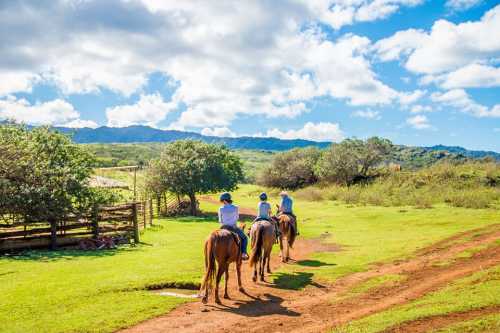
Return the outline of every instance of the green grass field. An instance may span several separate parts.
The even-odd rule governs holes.
[[[15,257],[0,256],[0,332],[111,332],[166,312],[185,300],[172,297],[154,295],[147,287],[177,282],[199,283],[203,270],[202,244],[209,232],[217,227],[215,220],[206,218],[157,219],[156,226],[145,231],[141,236],[143,245],[99,252],[66,251],[54,252],[31,252]],[[500,211],[492,209],[469,209],[438,206],[431,209],[420,209],[401,207],[349,206],[330,201],[311,202],[298,199],[295,210],[300,217],[301,237],[316,238],[327,233],[331,236],[325,240],[342,246],[341,252],[316,253],[311,256],[316,265],[295,265],[280,272],[294,272],[297,279],[286,282],[290,288],[301,288],[312,280],[331,282],[343,275],[368,269],[370,263],[387,261],[410,256],[416,250],[459,232],[500,222]],[[353,324],[352,329],[371,327],[381,328],[407,318],[414,318],[424,314],[455,310],[470,304],[478,305],[486,299],[484,294],[493,291],[495,280],[478,285],[476,289],[467,289],[465,296],[461,294],[465,280],[418,301],[416,313],[403,307],[371,316]],[[262,189],[256,186],[245,185],[234,194],[235,202],[244,207],[256,207],[256,198]],[[495,325],[496,317],[490,317],[480,323],[476,320],[470,322],[470,327],[481,325]],[[202,202],[202,210],[215,211],[217,205]],[[455,301],[452,307],[445,299],[452,296]],[[278,202],[275,192],[270,202]],[[498,277],[498,269],[489,275]],[[299,279],[305,275],[309,279]],[[278,271],[275,278],[281,277]]]

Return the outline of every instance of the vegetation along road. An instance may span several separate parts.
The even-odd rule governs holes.
[[[275,273],[268,278],[268,283],[254,287],[249,280],[250,269],[244,266],[245,285],[255,300],[241,295],[232,287],[229,294],[234,298],[220,307],[204,306],[197,302],[180,307],[169,315],[145,322],[132,330],[152,330],[180,325],[186,330],[209,330],[212,325],[231,331],[270,326],[279,331],[334,329],[355,332],[395,330],[400,326],[418,330],[422,321],[431,319],[437,328],[460,324],[469,328],[485,326],[492,330],[499,328],[498,298],[499,288],[499,243],[498,226],[500,214],[497,210],[474,210],[441,206],[430,209],[361,206],[355,207],[328,201],[315,202],[298,199],[297,203],[298,215],[307,217],[302,221],[301,240],[292,253],[297,262],[282,267],[276,263],[277,254],[273,256]],[[157,226],[144,232],[142,239],[144,244],[138,247],[96,252],[33,252],[23,256],[3,257],[0,261],[1,308],[10,310],[1,312],[2,332],[38,331],[42,321],[46,332],[90,331],[111,332],[166,313],[190,299],[157,295],[152,289],[176,285],[189,287],[199,283],[203,269],[201,245],[207,234],[217,226],[212,218],[182,218],[174,220],[165,219],[156,221]],[[243,186],[235,195],[236,202],[245,207],[253,207],[255,194],[261,189],[255,186]],[[216,206],[211,203],[201,203],[205,211],[213,211]],[[441,315],[452,313],[456,320],[439,320]],[[198,318],[207,318],[203,327],[198,326]],[[56,312],[58,320],[52,320]]]

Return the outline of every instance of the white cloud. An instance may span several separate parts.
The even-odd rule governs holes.
[[[399,96],[399,100],[402,105],[409,105],[414,103],[426,95],[427,91],[419,90],[414,90],[416,91],[405,93],[399,93],[398,98]]]
[[[463,88],[495,87],[500,86],[500,68],[479,64],[471,64],[446,74],[427,78],[427,82],[431,81],[437,83],[442,87],[446,89]]]
[[[141,91],[151,73],[160,72],[177,83],[172,103],[185,105],[186,109],[171,127],[225,127],[242,115],[253,115],[294,117],[308,111],[306,104],[312,99],[325,96],[344,100],[351,105],[373,105],[388,104],[398,100],[400,93],[382,82],[371,67],[369,50],[372,41],[364,37],[348,34],[335,39],[322,31],[318,21],[336,28],[359,21],[371,21],[384,18],[405,6],[416,6],[423,0],[349,0],[220,2],[216,1],[191,2],[187,1],[165,2],[143,0],[111,3],[104,1],[52,1],[32,9],[32,3],[7,2],[0,10],[1,30],[0,45],[9,45],[0,58],[0,77],[6,72],[2,68],[12,68],[13,74],[21,78],[13,83],[0,83],[0,94],[29,90],[37,77],[58,86],[64,94],[84,94],[109,89],[127,96]],[[156,125],[164,116],[163,111],[157,116],[127,109],[130,116],[119,114],[122,105],[110,110],[109,125],[122,126],[137,123]],[[113,17],[95,14],[112,12]]]
[[[201,132],[202,135],[208,136],[227,137],[234,137],[237,135],[227,127],[215,127],[213,128],[204,128]]]
[[[433,112],[433,108],[431,106],[427,105],[415,105],[411,107],[410,112],[413,113],[422,113]]]
[[[158,123],[165,119],[168,113],[174,110],[177,106],[175,102],[165,102],[159,94],[152,94],[150,95],[141,95],[139,100],[135,104],[127,105],[123,105],[107,108],[105,112],[108,120],[108,126],[115,127],[123,127],[133,125],[146,125],[156,127]]]
[[[395,60],[403,56],[407,57],[404,67],[413,72],[427,74],[437,74],[454,70],[472,63],[487,62],[493,58],[500,56],[500,39],[498,33],[500,29],[500,5],[483,14],[482,18],[478,21],[455,24],[443,19],[436,21],[429,33],[413,29],[397,32],[392,36],[377,42],[374,47],[377,56],[384,61]]]
[[[445,6],[452,9],[458,11],[466,10],[482,2],[482,0],[447,0]]]
[[[343,139],[344,135],[338,123],[322,122],[317,123],[307,122],[303,128],[296,130],[292,130],[284,131],[277,129],[268,130],[266,134],[259,134],[256,136],[274,137],[282,139],[303,139],[315,141],[339,141]]]
[[[61,99],[54,100],[40,103],[31,104],[25,99],[19,99],[11,95],[4,99],[0,99],[0,119],[6,120],[13,120],[24,123],[34,125],[62,125],[73,122],[83,121],[79,119],[80,115],[71,104]]]
[[[100,126],[95,122],[90,120],[88,120],[76,119],[71,121],[61,125],[61,126],[73,128],[96,128]]]
[[[432,127],[429,122],[427,117],[424,115],[417,115],[413,117],[411,117],[406,119],[406,123],[416,129],[422,130],[423,129],[429,129]]]
[[[373,1],[365,0],[319,0],[315,1],[307,0],[305,2],[314,14],[323,22],[330,25],[333,29],[339,29],[343,26],[352,24],[356,22],[361,22],[374,21],[379,19],[383,19],[398,11],[402,6],[415,6],[423,3],[423,0],[377,0]]]
[[[352,116],[361,118],[372,119],[378,120],[381,119],[380,113],[379,111],[369,110],[361,111],[363,110],[357,110],[359,111],[354,111],[352,114]]]
[[[465,90],[461,89],[456,89],[441,93],[438,92],[431,95],[431,99],[435,102],[438,102],[455,108],[462,112],[471,114],[476,117],[500,117],[500,104],[494,105],[493,107],[489,108],[486,106],[479,104],[472,100]]]

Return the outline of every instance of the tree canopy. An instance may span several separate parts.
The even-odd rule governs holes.
[[[88,180],[92,171],[93,158],[85,149],[80,146],[73,144],[70,138],[45,127],[37,128],[30,130],[22,126],[9,124],[0,126],[0,198],[0,214],[15,214],[22,217],[26,221],[58,221],[68,214],[89,209],[91,205],[104,199],[97,191],[88,187]]]
[[[318,148],[312,147],[307,148],[296,148],[289,151],[277,154],[270,165],[263,170],[259,177],[258,182],[266,186],[283,188],[288,189],[294,189],[315,183],[318,180],[314,170],[316,164],[321,155],[321,151]]]
[[[189,196],[191,203],[191,212],[196,215],[196,194],[211,193],[222,191],[231,191],[235,189],[238,183],[243,180],[242,164],[238,156],[229,151],[225,146],[204,143],[200,141],[190,140],[181,140],[166,145],[159,158],[150,162],[149,174],[147,178],[147,185],[150,190],[157,194],[168,192]]]

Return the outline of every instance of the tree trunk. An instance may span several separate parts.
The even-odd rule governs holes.
[[[189,194],[190,203],[191,207],[191,215],[196,216],[197,216],[196,198],[195,193],[190,193],[192,194]]]
[[[49,221],[51,227],[50,246],[51,250],[56,250],[57,248],[57,222],[55,219],[51,218]]]

